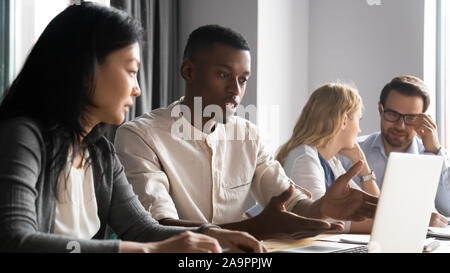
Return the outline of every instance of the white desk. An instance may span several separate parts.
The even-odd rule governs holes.
[[[315,237],[306,238],[297,240],[287,239],[276,239],[268,240],[263,242],[265,246],[269,252],[273,252],[289,248],[294,248],[301,247],[312,246],[316,244],[321,240],[325,240],[330,237],[337,235],[335,234],[322,234]],[[450,240],[437,240],[440,242],[440,246],[435,250],[430,253],[450,253]]]

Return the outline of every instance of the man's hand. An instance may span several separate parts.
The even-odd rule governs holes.
[[[205,234],[214,238],[218,240],[223,249],[230,249],[226,252],[237,253],[242,253],[246,252],[255,253],[263,253],[267,252],[267,251],[263,244],[257,240],[251,235],[245,232],[233,231],[225,229],[209,228]]]
[[[321,212],[323,216],[341,220],[362,221],[367,218],[373,218],[375,214],[378,198],[374,196],[357,189],[355,189],[349,186],[349,182],[356,174],[360,173],[363,163],[360,161],[353,166],[353,167],[349,169],[347,173],[341,176],[335,181],[322,198],[316,202],[321,202]]]
[[[448,221],[447,218],[440,214],[436,212],[432,212],[432,214],[430,220],[429,226],[432,227],[440,227],[442,228],[447,226],[448,225]]]
[[[437,154],[439,152],[439,148],[441,147],[438,136],[437,127],[433,121],[430,115],[422,114],[418,114],[413,126],[414,129],[422,140],[424,147],[426,152]]]
[[[334,223],[329,223],[325,221],[303,217],[293,213],[286,211],[285,206],[286,202],[290,199],[294,192],[294,187],[291,185],[288,190],[287,190],[280,195],[272,198],[261,214],[247,221],[251,221],[252,232],[258,239],[277,238],[292,238],[297,239],[315,236],[324,232],[342,232],[344,228],[344,223],[340,222]]]

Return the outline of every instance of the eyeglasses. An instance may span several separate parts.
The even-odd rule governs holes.
[[[385,110],[383,106],[382,105],[383,116],[386,121],[392,122],[396,122],[401,118],[403,118],[404,123],[407,125],[414,125],[415,122],[417,118],[417,115],[413,114],[401,114],[393,110]]]

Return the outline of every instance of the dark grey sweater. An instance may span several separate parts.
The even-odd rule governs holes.
[[[196,230],[188,228],[168,227],[159,225],[142,206],[133,191],[124,174],[123,168],[115,154],[111,153],[114,149],[112,144],[105,138],[100,139],[95,145],[101,150],[110,152],[108,157],[102,157],[92,161],[99,218],[101,222],[101,228],[92,240],[81,240],[74,238],[52,234],[54,229],[56,200],[49,181],[58,177],[54,172],[46,173],[45,168],[47,159],[41,128],[36,122],[26,118],[17,118],[0,123],[0,252],[70,252],[72,244],[79,245],[81,252],[119,252],[119,240],[105,240],[106,226],[109,225],[122,240],[144,242],[160,241],[186,230]]]

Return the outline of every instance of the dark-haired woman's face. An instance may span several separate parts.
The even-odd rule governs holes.
[[[137,97],[141,94],[137,79],[137,74],[140,64],[140,49],[138,43],[136,43],[127,47],[114,51],[108,55],[102,63],[98,66],[96,87],[93,96],[92,101],[95,106],[88,109],[88,117],[92,123],[97,124],[101,122],[109,124],[118,125],[122,123],[125,119],[126,114],[133,105],[133,98]]]

